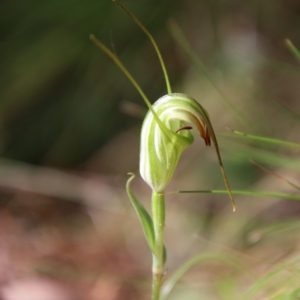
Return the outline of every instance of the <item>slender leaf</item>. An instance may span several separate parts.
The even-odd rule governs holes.
[[[153,254],[154,252],[154,248],[155,240],[154,233],[153,222],[150,216],[143,206],[142,205],[131,192],[130,185],[131,181],[134,179],[135,175],[131,173],[129,173],[130,177],[127,182],[126,186],[126,190],[132,204],[137,213],[141,223],[147,242]]]

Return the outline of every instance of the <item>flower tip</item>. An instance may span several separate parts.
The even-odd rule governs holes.
[[[204,139],[206,146],[211,146],[211,142],[210,137],[209,135],[204,138]]]
[[[237,211],[236,210],[236,205],[233,197],[232,196],[231,191],[230,193],[230,197],[233,209],[233,212]]]
[[[201,126],[200,125],[199,133],[200,131],[200,136],[202,137],[204,141],[206,146],[211,146],[211,136],[209,131],[207,127],[206,128]]]
[[[230,188],[228,184],[228,181],[227,184],[226,184],[229,195],[231,202],[233,210],[234,213],[236,210],[236,204]],[[226,180],[227,182],[227,177]]]
[[[135,174],[131,172],[127,173],[128,176],[130,176],[127,182],[129,182],[129,183],[135,178]]]
[[[127,181],[126,186],[126,188],[129,192],[130,188],[130,185],[132,181],[135,177],[135,174],[130,172],[126,174],[130,176]]]

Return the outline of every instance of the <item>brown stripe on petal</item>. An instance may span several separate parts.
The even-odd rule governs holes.
[[[210,134],[207,126],[205,124],[205,138],[204,138],[206,146],[210,146],[211,144]]]
[[[206,146],[210,146],[211,144],[210,136],[208,128],[206,124],[198,120],[197,119],[198,123],[197,121],[197,127],[199,131],[201,137],[204,139]]]
[[[176,129],[176,133],[177,133],[183,130],[189,130],[194,129],[190,126],[186,126],[182,127],[177,130]]]

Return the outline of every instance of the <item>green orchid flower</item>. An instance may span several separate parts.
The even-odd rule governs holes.
[[[164,125],[163,127],[157,122],[153,113],[149,111],[146,116],[143,123],[141,134],[140,161],[140,173],[145,182],[156,192],[163,192],[170,181],[174,173],[181,155],[184,150],[193,143],[194,139],[192,134],[188,131],[192,127],[186,126],[184,122],[190,123],[196,126],[202,137],[205,141],[206,145],[210,145],[210,135],[207,124],[208,116],[206,112],[198,102],[184,94],[174,93],[162,97],[154,103],[153,108],[158,117]]]
[[[145,236],[153,257],[152,272],[153,276],[152,297],[153,300],[159,300],[166,259],[166,251],[164,245],[165,198],[164,191],[172,178],[181,155],[185,149],[193,143],[194,139],[192,133],[189,131],[192,127],[186,124],[191,124],[197,128],[206,145],[210,146],[212,140],[216,151],[224,181],[233,205],[233,210],[235,210],[235,205],[224,169],[216,137],[207,112],[196,100],[184,94],[176,93],[172,93],[167,73],[162,57],[154,39],[148,31],[129,11],[116,1],[113,1],[119,6],[130,16],[149,38],[155,49],[162,67],[166,82],[168,94],[160,98],[152,105],[137,82],[115,54],[98,40],[94,35],[90,36],[91,40],[105,53],[111,58],[132,83],[144,100],[149,110],[143,121],[141,136],[140,159],[140,173],[145,182],[152,188],[152,218],[131,191],[130,185],[135,175],[130,173],[131,176],[127,182],[126,189],[130,200],[139,217]]]

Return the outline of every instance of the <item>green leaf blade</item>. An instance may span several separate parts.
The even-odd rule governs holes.
[[[155,237],[154,233],[153,222],[150,216],[146,210],[142,205],[136,198],[131,191],[130,186],[131,182],[134,178],[136,176],[132,173],[129,173],[130,177],[127,182],[126,186],[126,190],[129,198],[140,220],[143,230],[145,236],[148,244],[153,254],[154,254]]]

